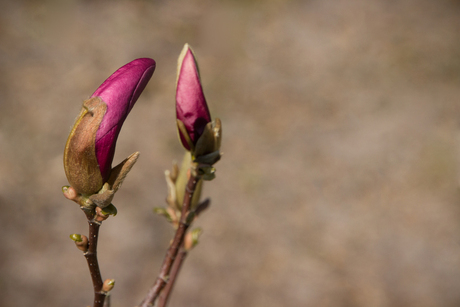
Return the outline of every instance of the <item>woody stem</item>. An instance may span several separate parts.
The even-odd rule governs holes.
[[[183,244],[182,247],[179,251],[173,264],[170,272],[170,276],[168,281],[166,285],[160,295],[158,303],[158,307],[164,307],[167,305],[168,301],[176,280],[181,268],[184,261],[188,253],[183,247]]]
[[[101,223],[94,221],[94,214],[85,210],[84,211],[88,220],[89,226],[88,249],[84,254],[87,261],[90,273],[92,279],[94,294],[94,300],[93,307],[104,307],[104,301],[106,297],[106,293],[102,291],[103,283],[97,257],[97,246],[99,230]]]
[[[189,213],[191,205],[191,201],[197,185],[198,179],[196,176],[191,175],[187,184],[181,214],[181,218],[173,240],[166,254],[159,274],[155,283],[139,306],[142,307],[152,307],[155,301],[158,297],[161,291],[165,286],[167,284],[171,269],[172,266],[182,244],[187,230],[190,225],[187,221],[187,217]]]

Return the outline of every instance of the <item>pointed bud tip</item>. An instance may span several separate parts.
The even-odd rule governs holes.
[[[148,58],[139,58],[128,63],[117,70],[98,87],[98,88],[90,98],[98,96],[110,107],[120,109],[125,109],[127,103],[129,111],[152,76],[156,66],[156,62],[152,59]]]

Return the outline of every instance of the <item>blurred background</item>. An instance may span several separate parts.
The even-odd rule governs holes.
[[[0,1],[0,306],[89,306],[92,302],[92,285],[85,260],[69,238],[71,233],[87,233],[87,220],[76,204],[62,197],[61,187],[67,184],[62,162],[65,141],[82,104],[106,78],[123,65],[138,57],[153,57],[157,63],[156,72],[125,123],[118,142],[114,165],[136,150],[142,155],[113,201],[120,213],[102,224],[99,257],[103,278],[116,278],[111,307],[136,306],[152,286],[173,232],[168,222],[152,213],[152,208],[165,205],[166,189],[163,172],[183,156],[176,134],[174,101],[177,58],[185,42],[191,44],[198,58],[206,97],[213,116],[223,119],[223,159],[217,165],[217,179],[206,183],[203,195],[212,199],[211,208],[195,223],[204,229],[200,242],[186,260],[171,301],[171,306],[205,307],[350,306],[460,306],[460,223],[458,157],[460,102],[460,2],[456,0],[254,1],[160,1]]]

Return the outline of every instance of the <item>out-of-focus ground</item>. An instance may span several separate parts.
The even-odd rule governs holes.
[[[222,118],[224,130],[223,159],[217,165],[217,179],[206,184],[204,195],[212,198],[212,206],[196,224],[205,230],[196,249],[187,257],[170,306],[206,307],[271,306],[393,306],[460,306],[460,202],[458,190],[457,148],[460,112],[460,1],[430,0],[280,1],[1,1],[0,6],[0,306],[88,306],[92,301],[92,288],[85,260],[68,237],[72,233],[87,233],[87,222],[77,206],[62,196],[61,187],[67,184],[62,165],[63,146],[81,105],[105,79],[119,67],[138,57],[153,57],[157,62],[156,72],[128,118],[119,137],[115,164],[136,150],[142,155],[114,200],[120,214],[102,224],[99,256],[103,278],[116,278],[111,307],[136,306],[153,283],[172,234],[171,226],[151,212],[153,207],[163,205],[166,193],[163,171],[182,155],[175,128],[174,94],[177,57],[186,41],[194,47],[200,66],[205,92],[213,116]]]

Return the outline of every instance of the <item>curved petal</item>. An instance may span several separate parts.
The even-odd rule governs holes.
[[[97,159],[104,182],[107,180],[110,174],[112,161],[114,156],[117,138],[123,123],[130,111],[150,79],[155,69],[156,64],[154,60],[149,58],[139,58],[123,66],[114,73],[95,91],[91,97],[100,97],[107,105],[107,110],[96,134],[95,145],[95,150]]]

